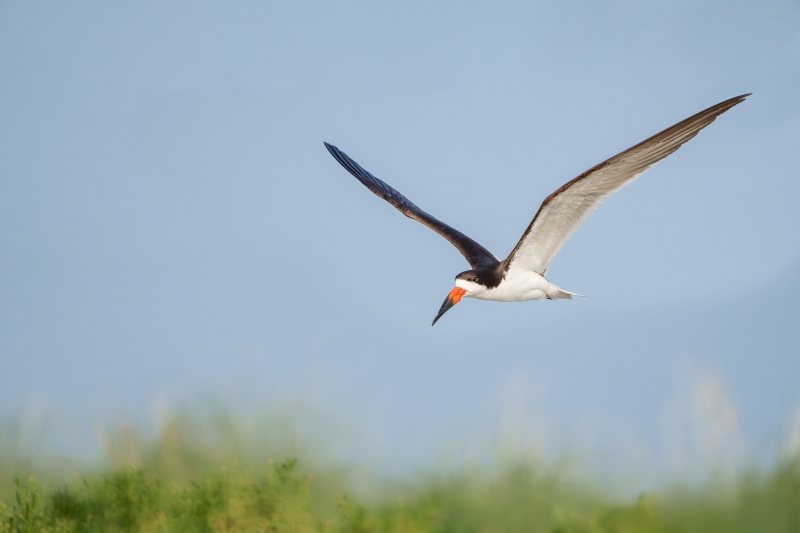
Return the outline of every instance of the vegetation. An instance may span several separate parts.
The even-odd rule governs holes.
[[[294,460],[258,461],[246,447],[247,440],[216,428],[199,431],[196,425],[173,420],[163,428],[156,440],[148,445],[132,433],[108,441],[109,468],[57,480],[41,476],[5,477],[9,483],[0,500],[0,532],[162,532],[181,531],[350,532],[546,532],[550,533],[605,532],[800,532],[800,462],[790,459],[769,470],[742,475],[737,481],[717,482],[691,488],[667,488],[628,499],[611,496],[603,486],[577,479],[564,467],[544,467],[531,461],[511,462],[499,468],[466,468],[447,474],[430,475],[413,482],[372,482],[367,490],[354,488],[353,475],[343,468]],[[6,476],[21,464],[0,457],[0,476]]]

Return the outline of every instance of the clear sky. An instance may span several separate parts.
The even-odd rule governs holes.
[[[0,11],[0,407],[9,414],[35,402],[90,435],[93,422],[120,413],[146,417],[160,401],[171,406],[209,392],[244,408],[297,400],[316,406],[359,432],[354,444],[384,460],[425,462],[455,439],[466,447],[506,431],[564,444],[576,434],[591,447],[638,440],[649,455],[668,447],[715,455],[714,443],[736,441],[750,455],[785,439],[800,402],[800,178],[800,5],[796,1],[424,2],[3,2]],[[547,194],[587,168],[710,105],[748,91],[755,94],[602,206],[568,243],[547,272],[551,282],[592,298],[509,304],[464,300],[432,328],[430,322],[466,262],[448,242],[373,196],[332,159],[321,143],[331,142],[428,211],[505,258]]]

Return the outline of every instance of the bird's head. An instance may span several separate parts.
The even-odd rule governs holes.
[[[437,315],[433,321],[432,326],[436,323],[442,315],[455,305],[460,302],[463,297],[473,297],[487,288],[480,283],[478,274],[475,271],[471,270],[463,272],[456,276],[455,281],[455,286],[451,291],[444,301]]]

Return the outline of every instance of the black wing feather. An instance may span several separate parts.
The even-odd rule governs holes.
[[[439,234],[449,241],[467,260],[472,268],[485,267],[500,262],[497,258],[477,242],[425,212],[418,207],[399,192],[364,169],[335,146],[328,143],[324,143],[331,155],[347,170],[363,184],[375,194],[388,202],[408,217],[421,223]]]

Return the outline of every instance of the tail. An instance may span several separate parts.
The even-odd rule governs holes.
[[[573,292],[567,291],[558,287],[553,286],[556,290],[551,294],[547,295],[552,299],[572,299],[572,297],[585,297],[587,296]]]

